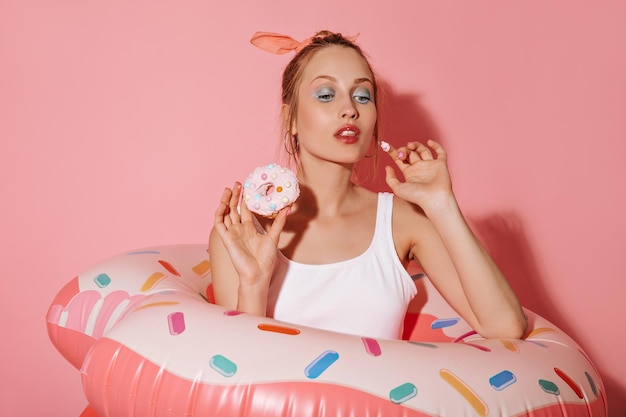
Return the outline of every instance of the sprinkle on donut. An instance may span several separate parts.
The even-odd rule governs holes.
[[[273,217],[283,208],[292,204],[298,197],[300,192],[298,182],[294,173],[290,170],[273,163],[256,168],[248,177],[243,186],[243,201],[251,211],[266,217]]]

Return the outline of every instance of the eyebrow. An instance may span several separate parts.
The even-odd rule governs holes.
[[[374,83],[371,79],[366,77],[361,77],[363,78],[359,78],[355,79],[355,84],[359,84],[361,83],[368,82],[373,85]]]
[[[316,77],[312,80],[310,84],[311,84],[318,80],[319,79],[325,79],[330,81],[337,82],[337,80],[335,77],[327,75],[321,75]],[[360,84],[366,82],[370,83],[370,84],[374,85],[373,81],[370,78],[366,77],[362,77],[360,78],[356,78],[354,81],[355,84]]]

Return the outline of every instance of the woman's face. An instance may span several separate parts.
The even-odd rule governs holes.
[[[298,109],[291,132],[298,137],[301,161],[305,164],[308,158],[316,158],[343,164],[352,164],[363,158],[371,149],[375,124],[377,119],[376,104],[374,100],[374,91],[373,76],[365,60],[354,49],[338,46],[331,46],[317,52],[310,60],[304,70],[297,97]]]

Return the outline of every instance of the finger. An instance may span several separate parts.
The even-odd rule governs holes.
[[[407,164],[412,164],[418,161],[419,161],[419,157],[412,149],[407,146],[403,146],[400,152],[398,152],[398,159]]]
[[[226,228],[224,221],[227,216],[228,209],[228,205],[230,198],[231,194],[231,190],[227,187],[223,192],[221,197],[220,202],[215,212],[214,219],[214,226],[219,233],[221,234]]]
[[[400,184],[400,180],[398,179],[396,174],[394,170],[391,166],[385,166],[386,180],[387,183],[392,190],[393,191]]]
[[[248,221],[252,221],[252,217],[253,215],[246,203],[242,201],[241,205],[240,206],[240,212],[241,220],[244,222]]]
[[[405,162],[407,159],[411,150],[406,147],[404,147],[396,148],[391,145],[389,145],[389,149],[388,153],[394,162],[398,163],[398,161],[400,161]]]
[[[214,227],[219,228],[223,228],[224,226],[224,212],[226,209],[226,205],[223,203],[221,201],[215,213],[214,220]]]
[[[385,152],[389,154],[389,155],[392,159],[396,159],[398,150],[391,144],[387,142],[383,141],[381,141],[381,147]]]
[[[229,202],[229,216],[231,220],[235,223],[240,222],[240,216],[238,206],[239,208],[239,202],[241,194],[241,183],[235,182]]]
[[[434,160],[433,155],[430,149],[425,145],[421,143],[417,142],[415,142],[415,150],[416,152],[422,160]]]
[[[220,199],[220,203],[217,208],[215,212],[216,221],[218,217],[221,218],[228,214],[228,210],[229,204],[231,198],[232,192],[230,188],[225,188]]]
[[[407,147],[406,146],[398,148],[397,155],[397,159],[403,162],[410,162],[409,157],[411,153],[411,150]]]
[[[414,151],[417,149],[420,144],[420,143],[416,141],[412,141],[407,143],[406,147]]]
[[[435,151],[438,159],[447,159],[447,154],[441,144],[433,140],[428,140],[427,144]]]
[[[280,210],[274,219],[268,231],[268,235],[273,241],[278,242],[280,234],[285,226],[288,214],[291,210],[291,205]]]
[[[413,164],[421,160],[422,159],[419,153],[416,151],[420,145],[419,142],[408,142],[406,146],[406,148],[408,151],[408,155],[405,161],[409,163],[409,164]]]

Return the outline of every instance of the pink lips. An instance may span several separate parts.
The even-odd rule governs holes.
[[[360,130],[356,126],[352,125],[346,125],[337,130],[337,131],[334,135],[338,140],[344,143],[348,144],[352,144],[358,142]]]

